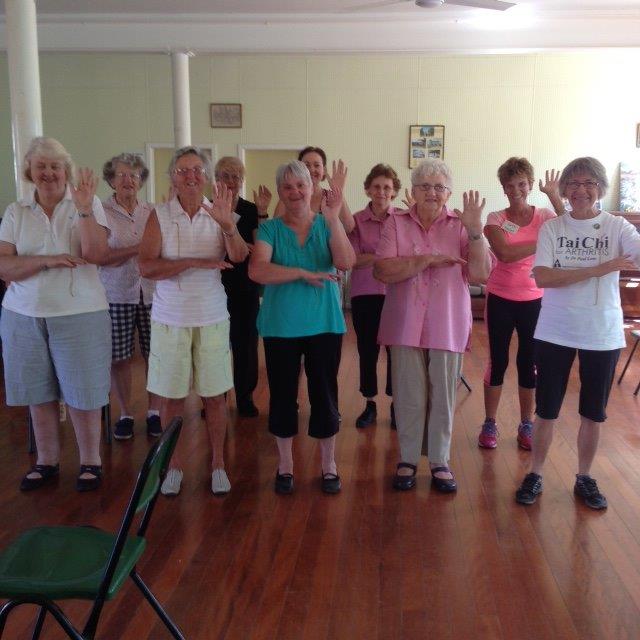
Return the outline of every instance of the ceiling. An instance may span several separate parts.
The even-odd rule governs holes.
[[[196,52],[493,52],[640,46],[640,0],[512,0],[518,5],[504,12],[466,8],[452,5],[431,9],[420,9],[410,0],[402,0],[390,6],[362,9],[375,0],[37,0],[39,46],[41,50],[70,51],[153,51],[190,50]],[[6,24],[0,20],[0,48],[5,48]],[[5,0],[0,0],[3,17]]]

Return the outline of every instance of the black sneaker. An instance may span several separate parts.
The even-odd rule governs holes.
[[[146,420],[147,434],[150,437],[158,437],[162,435],[163,431],[161,425],[160,415],[153,415],[147,416]]]
[[[574,494],[583,499],[584,504],[589,508],[598,510],[607,508],[607,498],[600,493],[595,479],[587,475],[576,474],[576,481],[574,487]]]
[[[543,484],[542,476],[532,472],[525,476],[520,487],[516,492],[515,497],[517,503],[527,505],[535,503],[537,496],[542,492]]]
[[[118,440],[124,440],[131,439],[133,435],[134,420],[130,418],[122,418],[116,422],[115,427],[113,433],[113,437]]]
[[[358,417],[355,424],[357,428],[364,428],[369,426],[376,421],[377,414],[377,410],[375,401],[367,400],[365,408],[362,413]]]

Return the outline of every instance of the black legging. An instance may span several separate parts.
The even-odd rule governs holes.
[[[509,347],[514,328],[518,335],[518,348],[516,361],[518,374],[518,385],[523,388],[531,389],[535,388],[536,380],[534,356],[534,333],[541,305],[541,298],[529,301],[512,301],[491,293],[487,295],[486,313],[486,320],[489,342],[490,360],[485,373],[484,380],[485,384],[491,386],[499,386],[503,384],[504,377],[509,361]]]

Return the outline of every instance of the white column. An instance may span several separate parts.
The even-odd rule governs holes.
[[[190,96],[189,81],[189,58],[192,54],[189,52],[171,52],[172,68],[173,95],[174,139],[175,148],[180,148],[191,144]]]
[[[23,157],[30,142],[33,137],[42,135],[42,116],[37,34],[36,9],[34,0],[5,0],[7,51],[9,74],[10,97],[15,180],[17,197],[21,199],[28,191],[30,186],[21,179],[21,168]]]

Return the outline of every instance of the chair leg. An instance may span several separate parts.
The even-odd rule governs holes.
[[[169,617],[155,597],[134,569],[130,574],[132,579],[142,592],[145,597],[172,635],[177,640],[185,640],[185,638],[178,628]]]
[[[40,636],[46,615],[46,608],[43,606],[41,606],[34,628],[32,636],[32,640],[39,640]]]
[[[33,423],[30,411],[28,408],[28,418],[27,422],[28,430],[28,453],[32,454],[36,452],[35,436],[33,427]]]
[[[640,342],[640,338],[637,338],[631,351],[627,359],[621,374],[618,379],[617,384],[620,384],[626,372],[630,362],[635,352],[639,342]]]
[[[104,436],[106,444],[111,444],[112,440],[111,417],[110,404],[109,402],[102,407],[101,415],[104,429]]]
[[[463,375],[461,374],[460,376],[460,380],[465,387],[466,387],[469,392],[473,391]]]
[[[73,627],[60,608],[53,602],[46,600],[40,600],[36,601],[18,598],[20,599],[9,600],[0,610],[0,639],[3,634],[7,618],[10,612],[16,607],[23,604],[34,604],[41,607],[36,623],[36,627],[33,632],[39,634],[32,637],[39,638],[42,623],[47,611],[51,613],[54,618],[63,629],[71,640],[90,640],[91,637],[84,637]],[[37,628],[40,624],[40,629]]]

